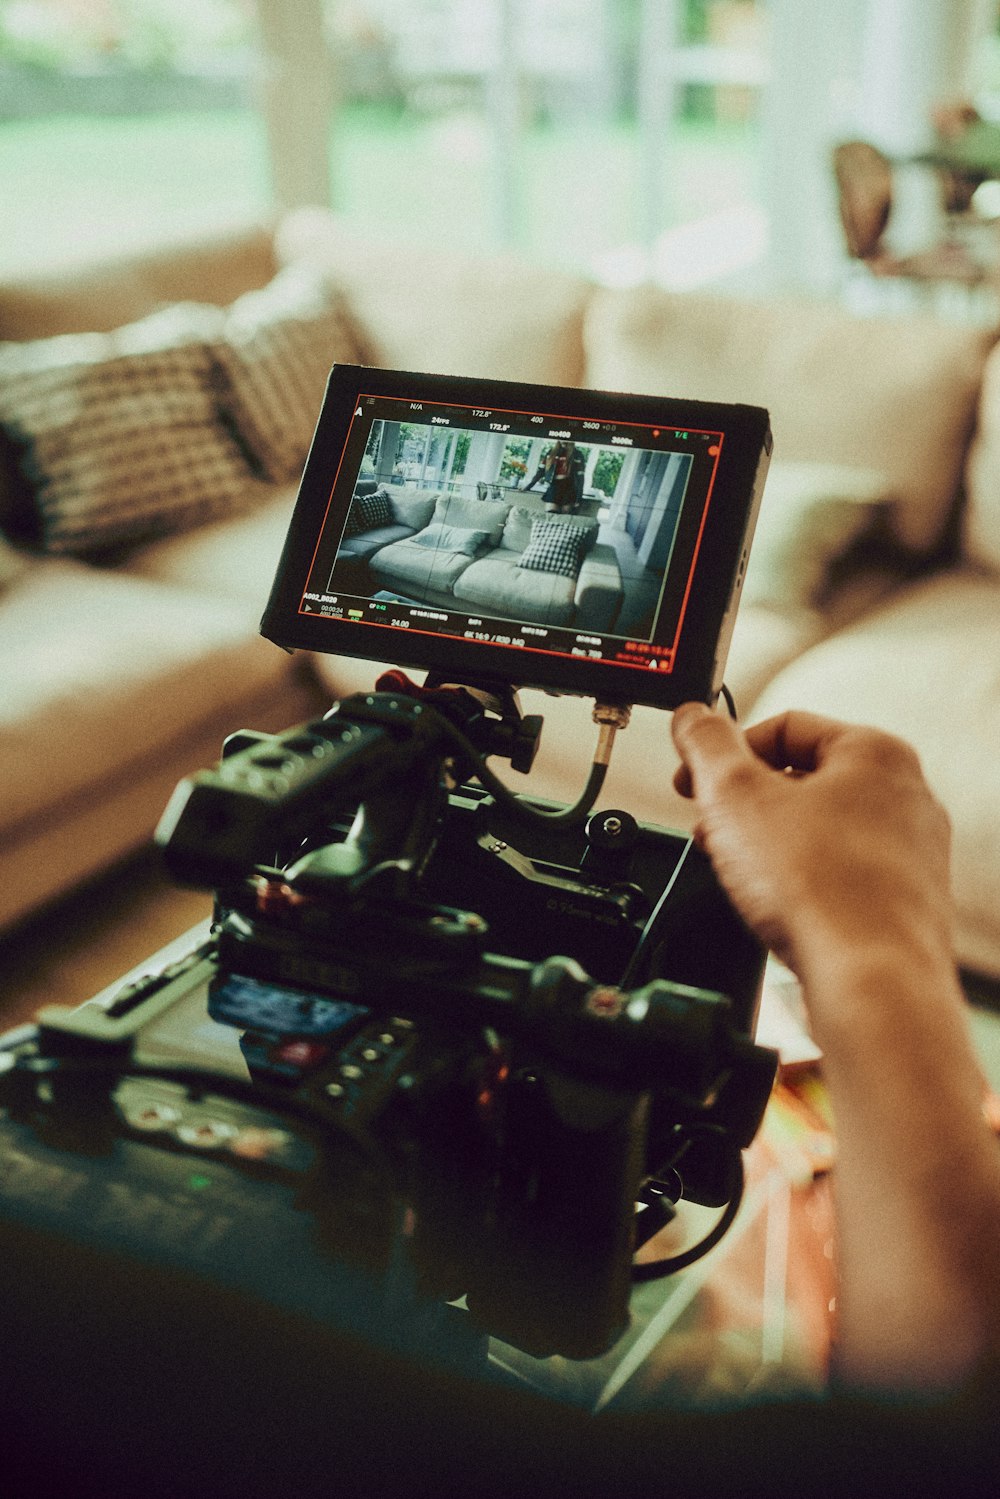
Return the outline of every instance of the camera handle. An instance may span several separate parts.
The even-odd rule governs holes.
[[[514,694],[500,698],[500,720],[486,718],[486,701],[494,691],[490,683],[473,690],[456,686],[420,688],[395,671],[379,680],[393,690],[353,695],[339,701],[324,717],[272,736],[241,731],[227,739],[220,766],[182,779],[169,802],[155,834],[171,873],[181,883],[209,889],[242,877],[256,865],[288,863],[306,839],[371,798],[401,795],[403,812],[420,823],[412,834],[408,870],[418,872],[420,860],[414,845],[431,837],[431,818],[418,816],[417,791],[422,803],[437,775],[443,786],[473,774],[502,807],[520,819],[557,828],[583,824],[603,783],[616,731],[628,724],[629,708],[618,705],[594,705],[600,733],[592,771],[582,796],[573,806],[548,813],[513,794],[486,765],[484,756],[502,754],[521,765],[533,758],[543,720],[538,715],[521,716]],[[357,855],[362,845],[360,831],[351,848]],[[362,876],[364,859],[359,857],[354,875]]]

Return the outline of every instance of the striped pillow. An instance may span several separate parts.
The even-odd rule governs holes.
[[[0,420],[22,481],[31,489],[32,507],[18,506],[18,538],[54,553],[87,554],[127,545],[212,519],[244,506],[264,487],[254,474],[241,441],[220,418],[219,377],[203,319],[186,316],[201,309],[178,308],[172,325],[160,314],[112,334],[73,335],[0,347]]]
[[[323,401],[328,373],[335,362],[356,362],[357,352],[337,295],[329,290],[314,273],[302,266],[290,266],[278,274],[266,288],[245,294],[227,311],[222,338],[215,351],[218,364],[227,379],[231,420],[266,477],[275,482],[286,483],[299,478]]]
[[[55,553],[86,555],[116,550],[245,510],[269,492],[271,484],[295,479],[304,463],[332,362],[355,357],[338,301],[312,275],[291,267],[260,292],[248,293],[226,310],[202,304],[177,304],[111,333],[78,334],[0,346],[0,448],[13,472],[6,525],[16,539]]]

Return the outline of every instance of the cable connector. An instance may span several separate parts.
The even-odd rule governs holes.
[[[595,702],[592,714],[593,722],[600,726],[600,735],[594,757],[594,764],[606,767],[609,763],[616,733],[628,727],[632,706]]]

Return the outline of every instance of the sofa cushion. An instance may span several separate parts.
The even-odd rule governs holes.
[[[980,563],[995,571],[1000,571],[1000,344],[987,359],[980,397],[976,435],[970,450],[965,476],[966,506],[964,517],[964,550],[970,560]]]
[[[404,240],[382,242],[374,233],[352,230],[334,216],[319,209],[301,209],[287,216],[276,232],[276,252],[285,263],[303,260],[321,268],[336,288],[343,291],[365,362],[390,368],[524,380],[546,384],[579,385],[583,370],[582,324],[591,284],[583,277],[529,265],[512,256],[475,256],[423,246],[419,253],[419,273],[412,245]]]
[[[355,495],[348,513],[345,530],[345,535],[352,536],[365,531],[391,525],[395,519],[388,492],[382,485],[372,491],[361,495]]]
[[[904,737],[918,750],[929,782],[951,816],[953,830],[952,873],[958,920],[956,937],[959,960],[971,968],[1000,976],[1000,765],[995,748],[1000,738],[1000,654],[997,649],[997,622],[1000,618],[1000,581],[964,569],[938,575],[902,591],[881,608],[801,655],[771,682],[751,710],[755,720],[795,707],[855,722],[872,724]]]
[[[264,286],[278,271],[271,227],[254,224],[195,239],[180,239],[110,260],[103,258],[81,265],[73,245],[73,270],[26,278],[0,285],[0,340],[30,341],[67,333],[106,331],[137,321],[167,304],[195,299],[224,307],[250,288]]]
[[[471,553],[459,550],[434,550],[418,543],[415,537],[409,537],[380,548],[371,558],[371,567],[380,584],[392,587],[401,586],[420,602],[429,594],[450,594],[456,579],[469,564]]]
[[[200,303],[176,304],[110,333],[76,335],[0,347],[0,407],[7,488],[15,464],[22,487],[7,504],[8,525],[47,550],[85,555],[184,528],[236,510],[261,497],[260,478],[276,484],[298,477],[310,445],[332,363],[357,358],[339,304],[316,274],[292,267],[224,309]]]
[[[147,579],[209,598],[222,598],[241,610],[245,621],[256,627],[269,596],[288,529],[295,498],[295,487],[274,488],[260,506],[246,513],[159,540],[130,553],[126,563],[117,572]]]
[[[574,612],[575,579],[553,571],[530,571],[519,567],[520,557],[501,549],[471,563],[454,584],[454,594],[469,610],[515,620],[555,626],[569,624]]]
[[[348,559],[366,559],[390,543],[410,538],[413,534],[412,529],[398,524],[393,524],[345,537],[337,553],[337,561]]]
[[[431,519],[439,496],[439,490],[417,490],[401,489],[394,486],[388,490],[393,517],[396,522],[416,531],[427,525]]]
[[[517,505],[511,508],[503,529],[502,544],[506,550],[523,552],[530,542],[533,523],[544,512]]]
[[[490,531],[444,525],[435,522],[415,534],[412,539],[414,544],[434,550],[459,552],[471,557],[475,556],[489,539]]]
[[[51,552],[87,554],[182,528],[240,509],[263,493],[241,444],[220,417],[216,370],[211,351],[212,314],[209,309],[175,308],[109,334],[69,335],[32,343],[0,345],[0,423],[17,458],[21,478],[30,488],[31,507],[23,501],[6,523],[22,538]]]
[[[260,638],[244,607],[138,578],[91,568],[71,560],[49,559],[34,563],[6,591],[0,617],[0,658],[4,663],[4,687],[0,699],[0,827],[7,831],[42,819],[61,805],[132,773],[141,776],[144,759],[158,756],[166,744],[183,741],[193,726],[216,717],[228,701],[238,713],[246,697],[288,676],[288,658]]]
[[[489,529],[491,546],[499,544],[510,509],[509,504],[485,500],[469,499],[459,495],[442,495],[437,500],[434,511],[434,519],[442,524],[472,529]]]
[[[744,301],[719,295],[685,294],[645,289],[598,292],[588,309],[585,333],[588,385],[674,397],[755,404],[770,408],[776,458],[870,467],[883,474],[897,502],[892,522],[899,541],[920,551],[939,541],[952,511],[974,416],[984,361],[994,335],[987,330],[922,317],[865,319],[852,317],[836,306],[804,301]]]

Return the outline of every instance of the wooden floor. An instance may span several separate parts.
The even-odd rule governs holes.
[[[60,903],[53,906],[11,934],[0,937],[0,1032],[31,1018],[40,1006],[51,1003],[79,1005],[211,913],[211,895],[175,887],[163,870],[156,852],[140,856]]]

